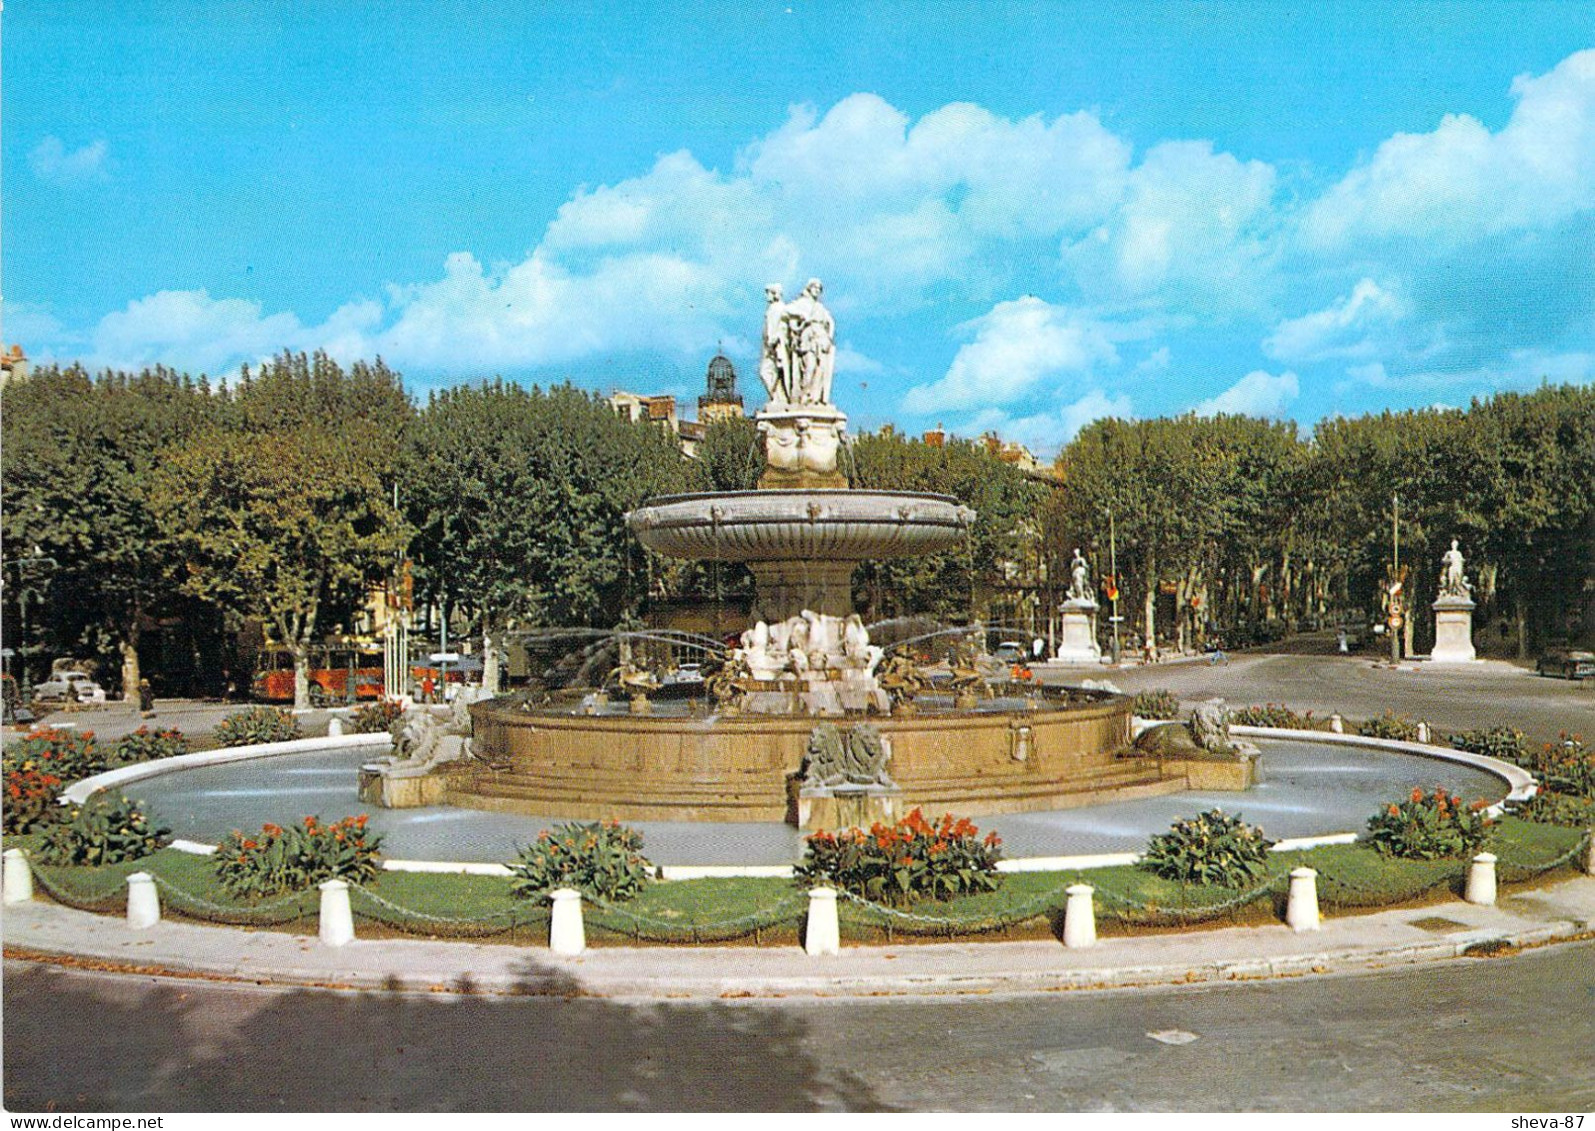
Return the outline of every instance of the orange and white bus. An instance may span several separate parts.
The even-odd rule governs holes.
[[[379,645],[341,645],[311,648],[309,661],[310,696],[313,703],[340,703],[355,700],[370,700],[382,698],[384,690],[383,654]],[[292,651],[281,648],[267,648],[259,652],[251,690],[254,699],[272,702],[292,702],[294,695],[294,667]]]

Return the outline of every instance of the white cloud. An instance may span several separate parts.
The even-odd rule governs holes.
[[[1518,103],[1507,125],[1494,135],[1477,120],[1464,114],[1448,114],[1431,133],[1394,135],[1383,143],[1369,160],[1357,167],[1307,209],[1302,229],[1308,245],[1321,251],[1344,249],[1361,241],[1393,239],[1446,246],[1503,231],[1548,227],[1595,206],[1595,49],[1574,53],[1544,76],[1520,76],[1511,87]]]
[[[1030,393],[1044,381],[1069,375],[1082,378],[1100,364],[1117,365],[1118,355],[1106,327],[1070,309],[1053,306],[1031,295],[999,305],[964,328],[974,331],[974,340],[960,347],[945,376],[935,383],[913,387],[904,398],[903,407],[910,413],[1008,404]]]
[[[1452,390],[1483,395],[1498,391],[1533,389],[1545,381],[1554,384],[1589,384],[1595,381],[1595,351],[1555,351],[1536,348],[1510,351],[1499,362],[1488,365],[1403,370],[1395,375],[1379,362],[1347,368],[1348,381],[1336,387],[1343,392],[1359,384],[1384,388],[1399,386],[1432,390]]]
[[[1124,200],[1106,222],[1064,248],[1064,258],[1089,296],[1108,302],[1131,302],[1155,297],[1174,298],[1203,310],[1245,310],[1261,302],[1268,278],[1269,240],[1273,227],[1274,169],[1263,162],[1239,160],[1228,153],[1214,153],[1210,142],[1180,141],[1155,145],[1129,176]]]
[[[1263,344],[1264,353],[1273,358],[1290,362],[1315,361],[1338,357],[1353,359],[1367,358],[1385,348],[1391,328],[1407,315],[1406,306],[1397,296],[1370,279],[1364,278],[1358,282],[1349,295],[1339,299],[1326,309],[1281,322]]]
[[[324,349],[335,357],[350,360],[374,354],[368,333],[379,324],[383,309],[374,302],[356,300],[336,310],[322,325],[306,328],[292,312],[265,314],[260,304],[240,299],[212,299],[204,289],[188,291],[165,290],[130,303],[124,309],[107,314],[88,334],[86,348],[75,355],[92,368],[136,369],[155,364],[215,374],[231,372],[242,362],[255,362],[286,349],[305,351]]]
[[[1169,347],[1165,345],[1160,347],[1137,363],[1134,371],[1138,374],[1148,374],[1166,370],[1172,363],[1172,353]]]
[[[1249,373],[1223,392],[1198,404],[1194,410],[1200,417],[1223,414],[1282,418],[1287,407],[1299,395],[1299,382],[1296,373],[1287,371],[1276,376],[1260,370]]]
[[[1129,396],[1110,397],[1101,390],[1093,388],[1076,400],[1051,411],[1014,417],[999,409],[986,409],[969,419],[959,431],[973,436],[993,431],[1006,440],[1018,440],[1041,458],[1049,458],[1072,440],[1084,428],[1095,420],[1111,417],[1128,420],[1136,418]]]
[[[29,166],[40,180],[59,186],[69,187],[107,179],[106,161],[108,150],[107,142],[101,138],[69,152],[59,137],[51,135],[45,137],[28,155]]]

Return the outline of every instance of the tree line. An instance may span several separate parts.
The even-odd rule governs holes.
[[[663,428],[622,418],[602,397],[567,385],[531,389],[498,380],[459,385],[415,400],[382,361],[341,366],[324,355],[284,354],[221,385],[159,367],[134,374],[47,367],[5,389],[0,420],[6,639],[38,675],[53,656],[92,657],[120,670],[125,693],[136,693],[151,628],[178,629],[205,691],[219,691],[226,665],[242,685],[249,656],[228,656],[228,645],[248,623],[295,656],[297,700],[308,699],[308,655],[329,634],[350,632],[375,591],[399,592],[480,642],[490,665],[505,632],[541,626],[640,623],[675,599],[745,599],[745,570],[655,558],[625,530],[624,514],[651,496],[753,487],[762,471],[762,449],[751,420],[714,422],[691,461]],[[1376,612],[1389,580],[1391,496],[1398,497],[1409,595],[1432,600],[1439,555],[1452,536],[1463,542],[1484,608],[1508,619],[1525,646],[1583,630],[1595,578],[1595,389],[1567,385],[1441,410],[1326,420],[1307,438],[1292,425],[1228,416],[1093,423],[1059,454],[1053,479],[1027,475],[977,442],[920,443],[887,430],[857,437],[843,457],[855,486],[949,494],[979,513],[966,546],[916,560],[865,564],[854,577],[855,603],[873,620],[925,614],[947,621],[1044,621],[1060,600],[1076,545],[1106,574],[1111,531],[1125,607],[1146,635],[1190,648],[1206,638]]]
[[[1426,649],[1432,629],[1427,607],[1437,596],[1441,555],[1455,538],[1466,555],[1477,603],[1476,626],[1489,622],[1524,655],[1553,642],[1590,640],[1595,609],[1595,387],[1566,385],[1474,400],[1467,409],[1430,409],[1325,419],[1306,437],[1291,423],[1230,416],[1094,422],[1061,452],[1045,527],[1055,546],[1089,544],[1102,574],[1116,550],[1123,607],[1133,611],[1139,634],[1190,648],[1212,635],[1245,641],[1309,625],[1360,624],[1359,618],[1388,619],[1395,582],[1406,654]]]

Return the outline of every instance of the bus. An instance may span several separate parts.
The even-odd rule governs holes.
[[[328,647],[312,647],[309,656],[310,699],[313,705],[324,705],[382,698],[384,693],[383,651],[379,645],[341,645]],[[294,697],[294,654],[286,648],[266,648],[258,654],[251,690],[253,698],[268,702],[291,702]]]

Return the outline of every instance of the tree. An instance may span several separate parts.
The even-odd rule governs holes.
[[[877,490],[926,492],[951,496],[976,511],[976,519],[962,545],[941,553],[912,558],[864,563],[855,574],[854,587],[861,604],[874,619],[925,613],[946,620],[992,615],[992,591],[1032,577],[1038,551],[1038,514],[1050,488],[990,454],[982,444],[954,439],[937,446],[886,431],[862,436],[852,445],[853,487]]]
[[[219,422],[167,451],[153,478],[152,508],[165,534],[185,557],[184,591],[245,616],[259,616],[295,659],[295,706],[309,706],[309,652],[333,622],[348,623],[371,591],[394,567],[406,541],[401,519],[391,504],[395,454],[411,411],[397,376],[380,365],[357,364],[347,373],[325,356],[283,355],[255,375],[246,371],[237,388],[225,394]]]
[[[457,387],[433,396],[417,421],[405,451],[402,502],[416,535],[413,547],[418,591],[445,611],[459,611],[484,639],[489,685],[496,681],[497,638],[510,624],[613,625],[639,600],[643,589],[631,565],[642,553],[624,524],[624,514],[650,496],[685,490],[687,471],[676,440],[654,424],[624,421],[603,399],[564,385],[545,391],[496,382]]]
[[[183,443],[216,414],[217,405],[203,378],[197,383],[162,367],[135,375],[109,371],[93,378],[76,366],[67,369],[45,368],[5,389],[3,421],[4,539],[7,547],[26,547],[55,561],[55,622],[57,645],[66,650],[114,651],[120,661],[122,692],[130,701],[137,696],[141,673],[138,648],[146,619],[175,610],[178,587],[174,549],[153,514],[152,477],[165,449]]]

